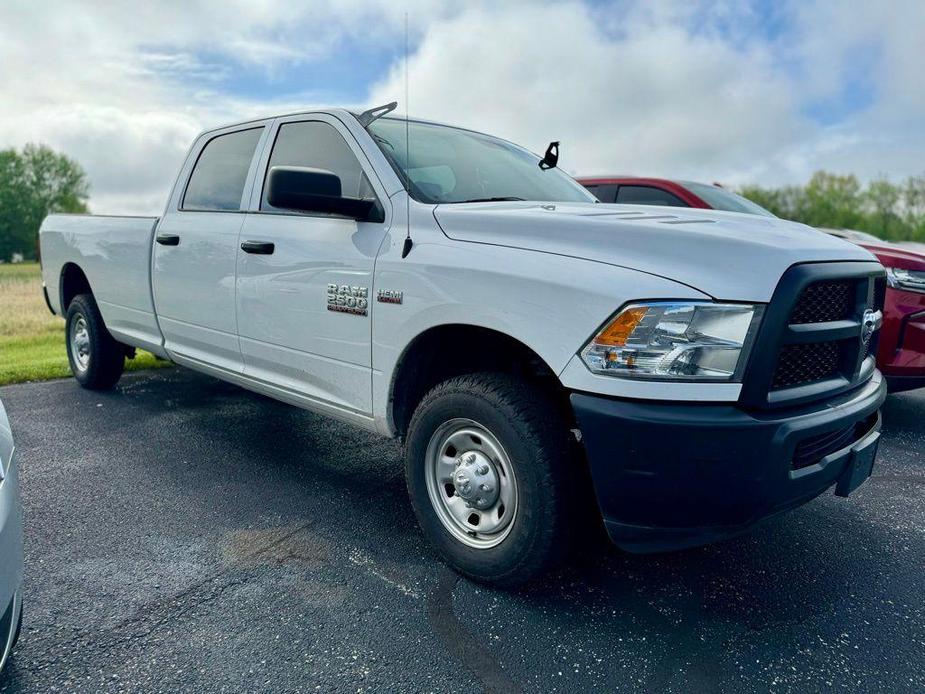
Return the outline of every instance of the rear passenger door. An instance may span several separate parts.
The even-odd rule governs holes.
[[[243,367],[236,326],[235,279],[238,234],[245,218],[244,207],[252,186],[257,157],[265,138],[268,124],[253,124],[206,134],[194,146],[177,182],[166,212],[157,227],[153,255],[152,283],[157,317],[167,350],[176,361],[219,367],[225,371],[241,372]]]
[[[282,118],[271,135],[272,147],[263,158],[249,213],[240,234],[237,271],[237,322],[246,375],[310,401],[333,414],[371,415],[371,313],[376,305],[372,296],[374,262],[392,217],[388,197],[356,140],[340,120],[326,114]],[[331,214],[307,214],[273,208],[267,201],[266,172],[274,166],[296,166],[327,170],[341,177],[343,195],[377,199],[385,211],[385,222],[361,222]],[[357,310],[344,313],[328,300],[330,287],[349,289]],[[242,247],[261,249],[250,253]]]

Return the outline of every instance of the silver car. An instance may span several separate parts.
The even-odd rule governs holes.
[[[22,608],[21,586],[23,571],[22,517],[19,494],[17,465],[15,461],[13,439],[9,423],[4,407],[0,402],[0,670],[1,672],[16,642],[21,624]]]

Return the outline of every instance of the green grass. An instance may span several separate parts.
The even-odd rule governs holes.
[[[40,270],[37,263],[0,264],[0,385],[29,381],[36,381],[70,376],[64,337],[64,320],[49,313],[42,296]],[[127,371],[167,365],[150,354],[139,350],[135,359],[126,362]]]

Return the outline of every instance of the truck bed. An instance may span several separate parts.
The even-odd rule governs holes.
[[[163,356],[162,340],[155,316],[151,283],[151,267],[154,230],[158,221],[156,217],[75,215],[49,215],[40,228],[40,238],[43,279],[53,311],[63,316],[61,285],[63,274],[79,268],[85,275],[109,330],[116,339],[127,344],[144,348]]]

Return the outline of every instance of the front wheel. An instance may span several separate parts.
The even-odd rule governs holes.
[[[435,387],[425,396],[412,417],[406,443],[406,477],[411,501],[422,529],[446,562],[474,580],[501,586],[519,585],[550,569],[567,556],[580,520],[589,516],[580,504],[592,502],[583,494],[586,475],[561,407],[544,391],[507,374],[476,374],[453,378]]]
[[[66,317],[66,340],[68,359],[72,373],[81,386],[95,390],[103,390],[111,388],[120,378],[124,368],[125,356],[125,347],[116,341],[105,327],[101,313],[92,295],[82,294],[75,297],[68,306]]]

